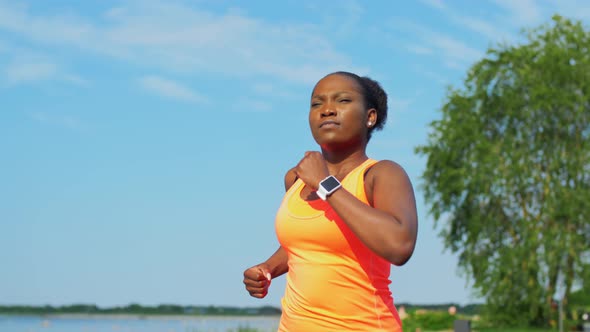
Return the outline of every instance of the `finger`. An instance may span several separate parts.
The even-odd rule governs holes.
[[[268,288],[255,288],[247,287],[246,290],[251,294],[261,294],[267,292]]]
[[[269,288],[267,287],[246,287],[246,290],[251,294],[263,294],[267,293]]]
[[[253,293],[249,294],[253,297],[258,298],[263,298],[267,295],[266,291],[265,293]]]
[[[266,280],[270,282],[272,279],[271,273],[266,268],[260,267],[259,268],[259,274]]]
[[[248,287],[255,287],[260,288],[267,287],[269,283],[269,281],[265,279],[260,281],[248,279],[244,279],[244,284]]]
[[[258,281],[265,280],[266,278],[260,268],[250,268],[244,272],[244,278]]]

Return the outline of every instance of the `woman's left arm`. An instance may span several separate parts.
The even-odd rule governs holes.
[[[400,266],[406,263],[412,255],[416,244],[418,223],[414,192],[408,176],[401,166],[391,161],[380,161],[367,172],[365,182],[365,190],[371,206],[365,204],[352,194],[346,190],[339,189],[327,198],[328,202],[339,216],[366,246],[380,256],[394,264]]]

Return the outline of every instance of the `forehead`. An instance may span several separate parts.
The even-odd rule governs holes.
[[[354,92],[362,94],[362,89],[358,82],[353,78],[345,75],[339,74],[333,74],[323,78],[318,82],[314,88],[312,95],[321,94],[325,94],[331,92]]]

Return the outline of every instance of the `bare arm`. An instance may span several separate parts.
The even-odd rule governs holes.
[[[413,253],[417,236],[417,216],[415,200],[413,190],[407,174],[399,165],[391,161],[380,161],[367,172],[365,180],[365,189],[370,205],[365,204],[344,188],[339,189],[327,198],[328,203],[359,239],[370,249],[380,256],[396,265],[402,265],[406,263]],[[315,191],[320,181],[330,174],[327,164],[321,153],[316,151],[308,151],[296,167],[296,173],[304,182]]]
[[[287,254],[283,247],[279,246],[275,253],[268,258],[265,262],[246,269],[243,274],[244,278],[243,282],[250,295],[257,298],[264,298],[267,294],[272,279],[282,275],[288,271],[288,265]],[[290,169],[285,176],[285,189],[288,190],[295,181],[296,177],[294,170]]]
[[[349,192],[341,188],[329,196],[327,200],[334,210],[363,243],[377,254],[396,265],[402,265],[406,263],[413,253],[417,237],[417,229],[418,225],[415,199],[413,189],[406,172],[396,163],[389,161],[381,161],[372,167],[367,174],[365,189],[372,206],[366,205]]]
[[[263,264],[266,265],[271,275],[271,278],[275,278],[282,275],[288,271],[287,254],[281,245],[275,252],[275,253],[268,258]]]
[[[287,255],[284,249],[280,245],[276,252],[263,263],[267,265],[271,274],[272,278],[282,275],[288,271],[287,259]],[[291,168],[286,174],[284,179],[285,191],[288,191],[290,187],[294,184],[297,178],[294,168]]]

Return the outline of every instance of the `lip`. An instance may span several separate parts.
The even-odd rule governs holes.
[[[323,122],[322,122],[319,127],[321,128],[326,127],[335,127],[341,125],[337,122],[332,120],[328,120]]]

